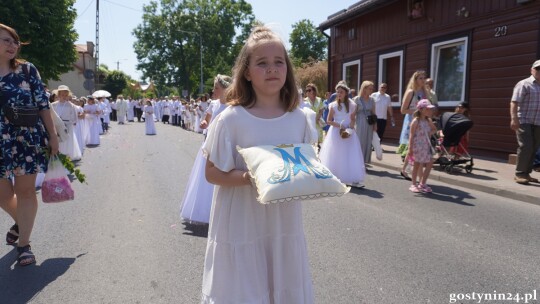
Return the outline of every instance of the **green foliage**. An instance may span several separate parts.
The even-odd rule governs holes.
[[[319,97],[323,98],[326,91],[328,91],[327,85],[328,77],[328,63],[325,61],[319,61],[317,62],[313,62],[301,64],[301,66],[295,68],[295,74],[300,86],[304,89],[308,83],[313,83],[317,88]]]
[[[308,63],[312,61],[318,61],[325,60],[326,58],[327,39],[315,26],[310,20],[305,19],[293,24],[293,29],[290,35],[289,41],[291,44],[291,48],[290,53],[296,66],[301,66],[302,63]]]
[[[108,74],[105,78],[103,89],[109,92],[112,96],[114,99],[118,95],[126,88],[128,83],[127,80],[127,76],[121,71],[112,71],[108,73]]]
[[[230,74],[232,66],[237,55],[238,47],[243,42],[242,37],[247,36],[251,28],[254,18],[251,5],[243,0],[162,0],[152,1],[143,7],[142,23],[135,28],[133,33],[137,40],[134,45],[135,52],[139,61],[137,68],[143,72],[143,78],[153,80],[160,92],[164,91],[168,88],[176,88],[181,92],[184,88],[191,93],[198,90],[200,83],[201,44],[202,45],[203,71],[203,83],[205,92],[212,89],[205,84],[208,79],[213,79],[217,73]],[[237,32],[241,33],[238,37]]]
[[[147,98],[155,98],[157,97],[154,91],[148,91],[144,93],[144,96]]]
[[[51,79],[58,80],[60,75],[71,70],[73,64],[77,59],[77,54],[74,45],[78,37],[74,27],[76,12],[73,6],[75,0],[5,0],[0,6],[0,21],[16,30],[22,41],[31,43],[21,47],[20,57],[32,62],[38,69],[44,81]]]
[[[71,159],[67,156],[61,153],[58,153],[57,155],[63,166],[67,169],[69,173],[75,175],[75,176],[80,183],[86,183],[86,176],[82,173],[81,173],[80,169],[76,168]]]

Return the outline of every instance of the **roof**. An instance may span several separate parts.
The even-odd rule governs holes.
[[[321,23],[318,28],[323,31],[331,27],[360,15],[363,15],[376,10],[380,8],[398,0],[362,0],[344,9],[343,9],[329,16],[328,16],[327,20]]]
[[[76,44],[75,47],[77,52],[81,53],[85,53],[89,52],[87,50],[87,45],[85,44]]]

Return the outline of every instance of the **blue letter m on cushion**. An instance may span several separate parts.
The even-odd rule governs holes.
[[[281,148],[275,148],[274,150],[280,152],[283,162],[283,168],[277,171],[272,173],[268,180],[269,184],[275,184],[290,181],[291,176],[296,176],[301,170],[309,175],[311,170],[317,179],[321,179],[330,178],[333,176],[329,170],[323,167],[319,166],[314,166],[300,151],[300,147],[294,147],[294,157],[289,154],[288,152]]]

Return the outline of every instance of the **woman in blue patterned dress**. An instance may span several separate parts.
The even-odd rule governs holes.
[[[19,265],[24,266],[35,263],[35,257],[30,248],[30,237],[37,211],[37,199],[35,189],[35,182],[37,173],[47,171],[46,150],[50,146],[50,152],[53,156],[58,153],[59,144],[49,108],[49,102],[43,86],[37,69],[30,63],[17,59],[21,44],[19,37],[15,30],[0,23],[0,105],[34,105],[39,107],[39,116],[38,123],[33,127],[23,127],[12,124],[5,116],[4,111],[0,107],[0,207],[14,219],[15,223],[6,235],[6,243],[13,246],[17,241],[18,259]]]

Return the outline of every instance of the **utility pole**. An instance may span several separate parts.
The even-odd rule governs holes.
[[[96,61],[95,70],[95,89],[98,89],[99,79],[99,0],[96,0],[96,36],[95,41],[96,39],[95,50],[95,63]]]
[[[119,70],[119,68],[120,60],[126,60],[128,59],[117,59],[119,60],[115,62],[117,65],[117,70]]]

